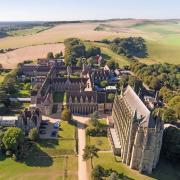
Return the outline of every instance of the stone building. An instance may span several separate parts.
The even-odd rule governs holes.
[[[135,169],[142,173],[143,172],[151,173],[156,166],[158,162],[161,148],[163,132],[163,124],[161,120],[157,117],[153,118],[150,112],[141,100],[130,86],[128,86],[125,91],[125,92],[120,95],[115,97],[112,114],[112,118],[114,122],[114,126],[116,134],[118,138],[120,146],[120,154],[122,158],[122,162],[131,167],[129,168]]]
[[[31,130],[29,129],[35,128],[39,128],[42,119],[42,115],[39,109],[35,108],[36,109],[25,109],[20,115],[14,116],[0,116],[0,126],[9,127],[17,127],[22,129],[25,134],[26,134]]]

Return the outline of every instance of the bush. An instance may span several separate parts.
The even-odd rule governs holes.
[[[115,97],[115,94],[111,93],[109,94],[108,95],[108,100],[111,102],[113,102]]]
[[[28,138],[33,141],[37,141],[39,137],[38,129],[36,128],[32,128],[34,129],[31,129],[29,133]]]
[[[69,108],[65,107],[61,113],[61,119],[65,121],[71,121],[72,117],[72,116],[71,112]]]
[[[98,165],[92,170],[91,175],[92,179],[95,180],[102,180],[103,179],[102,176],[103,178],[105,174],[105,170],[102,166]]]
[[[106,80],[102,81],[101,80],[100,85],[103,89],[104,88],[108,86],[108,81]]]

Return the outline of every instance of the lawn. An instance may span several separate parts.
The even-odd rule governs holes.
[[[53,102],[56,103],[60,103],[64,102],[64,98],[65,94],[64,92],[54,92],[53,97]]]
[[[52,157],[50,161],[45,158],[32,157],[32,159],[35,163],[34,164],[30,164],[15,162],[15,161],[11,159],[7,159],[2,161],[0,161],[0,179],[3,180],[25,180],[23,179],[30,180],[35,180],[33,179],[40,180],[50,180],[54,179],[54,180],[58,179],[63,179],[65,166],[66,163],[67,167],[68,171],[67,170],[68,178],[70,180],[76,180],[77,178],[77,159],[75,156],[71,155],[72,156],[68,156],[67,162],[65,157],[53,158]],[[47,162],[48,161],[51,163],[47,164]]]
[[[75,133],[75,126],[70,124],[69,123],[65,121],[61,121],[61,128],[59,132],[60,139],[61,138],[63,138],[74,139]]]
[[[68,154],[66,155],[73,155],[74,153],[75,144],[75,140],[64,140],[66,139],[54,140],[55,139],[49,140],[44,139],[42,140],[43,139],[39,140],[38,145],[39,149],[45,152],[50,156],[55,156],[64,155]],[[39,153],[39,151],[36,152]]]
[[[90,141],[88,142],[92,145],[96,145],[95,146],[102,151],[107,151],[111,150],[110,142],[109,141],[107,137],[90,137]]]
[[[76,180],[77,178],[77,158],[74,154],[74,145],[75,141],[69,140],[71,141],[61,140],[44,140],[40,139],[37,144],[33,144],[31,148],[24,152],[26,152],[27,153],[26,158],[22,161],[24,162],[15,162],[14,160],[6,158],[7,159],[0,158],[0,179],[5,180],[12,179],[10,180],[20,179],[24,180],[25,179],[35,179],[39,180],[43,179],[47,180],[56,179],[63,179],[65,167],[67,167],[67,169],[68,179],[72,180]]]

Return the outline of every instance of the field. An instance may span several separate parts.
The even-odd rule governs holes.
[[[44,58],[46,57],[48,52],[59,53],[60,51],[64,51],[64,45],[61,43],[57,44],[48,44],[44,45],[30,46],[22,48],[12,51],[8,52],[4,54],[0,54],[0,63],[4,66],[2,67],[9,68],[16,68],[17,64],[24,61],[25,60],[35,60],[38,58]]]
[[[6,33],[10,36],[16,37],[14,36],[24,36],[36,34],[41,32],[50,28],[51,27],[41,26],[36,26],[32,28],[22,29],[23,30],[10,31]]]
[[[0,62],[6,67],[14,68],[15,64],[24,60],[29,59],[35,59],[39,57],[45,57],[48,51],[59,52],[60,49],[64,49],[63,44],[56,44],[54,43],[62,42],[67,38],[72,37],[76,37],[85,40],[95,41],[105,39],[112,39],[116,37],[140,36],[144,37],[147,43],[149,51],[149,57],[144,59],[139,60],[148,64],[157,63],[162,63],[166,62],[174,64],[180,64],[180,20],[154,21],[141,20],[129,19],[124,20],[111,20],[99,22],[89,22],[62,24],[54,27],[43,31],[38,33],[28,34],[22,36],[6,37],[0,39],[0,48],[21,48],[14,51],[3,54],[0,55]],[[118,61],[121,61],[120,65],[124,65],[128,63],[125,58],[114,54],[106,48],[108,47],[102,46],[102,51],[108,54]]]

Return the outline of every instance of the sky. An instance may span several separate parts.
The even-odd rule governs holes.
[[[163,19],[180,18],[180,0],[0,0],[0,21],[49,21],[72,20],[88,20],[101,19],[124,18],[129,18],[152,19]]]

